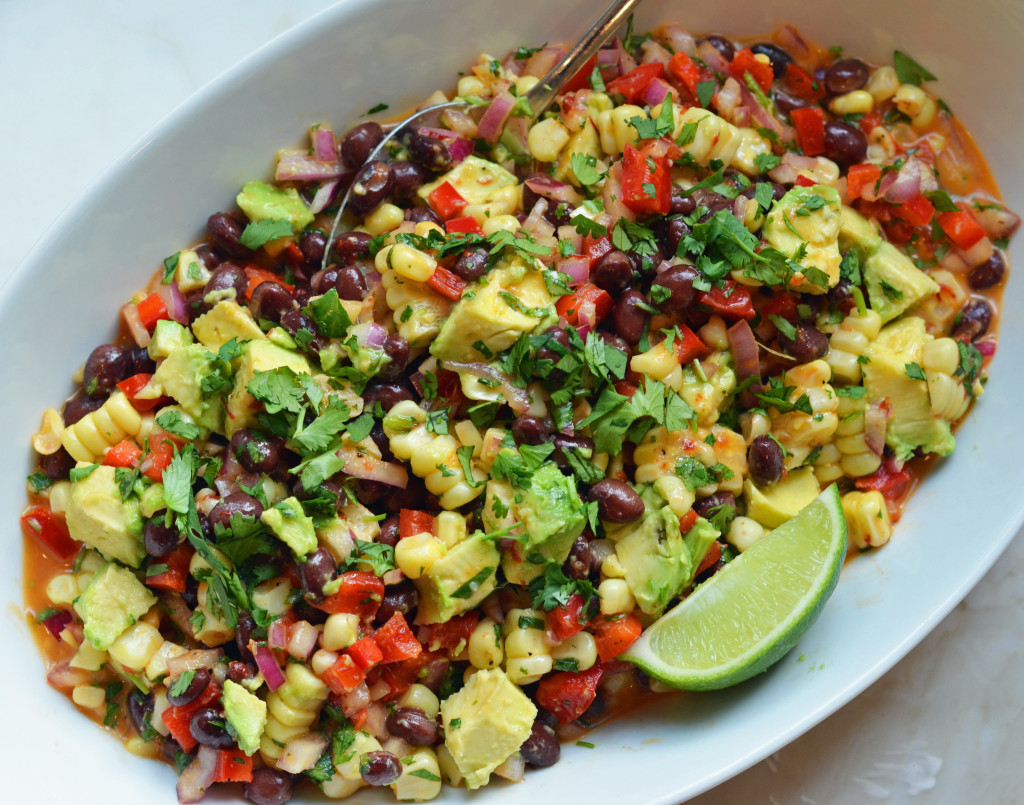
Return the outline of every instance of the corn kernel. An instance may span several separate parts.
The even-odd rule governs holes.
[[[911,124],[914,129],[919,131],[927,128],[932,125],[938,112],[938,107],[936,101],[927,97],[919,112],[911,118]]]
[[[335,613],[328,616],[324,624],[324,630],[320,640],[322,648],[330,652],[339,651],[351,645],[359,639],[359,615],[348,613]]]
[[[627,582],[623,579],[609,578],[602,581],[597,589],[600,597],[600,612],[605,615],[612,615],[630,612],[635,606],[635,600]]]
[[[445,550],[443,545],[431,534],[426,532],[401,539],[395,547],[395,561],[398,568],[410,579],[417,579],[427,573],[434,563],[444,555]]]
[[[467,527],[465,517],[455,512],[443,511],[438,514],[435,523],[438,537],[447,548],[452,548],[467,536]]]
[[[902,84],[894,96],[894,103],[901,112],[911,118],[915,117],[923,110],[927,97],[925,93],[921,88],[911,84]]]
[[[464,98],[468,96],[482,96],[489,93],[485,84],[476,75],[465,75],[458,80],[457,87],[457,95]]]
[[[830,110],[836,115],[857,114],[868,114],[874,107],[874,98],[870,93],[864,90],[855,90],[833,99],[829,105]]]
[[[527,136],[527,145],[532,156],[539,161],[551,163],[556,161],[560,152],[570,139],[570,133],[555,117],[539,121],[531,127]]]
[[[154,653],[164,641],[158,629],[147,623],[140,621],[131,627],[115,640],[108,650],[111,660],[131,670],[143,670]]]
[[[33,448],[42,455],[50,455],[56,452],[61,446],[61,435],[64,429],[63,421],[60,413],[55,409],[51,408],[44,411],[40,429],[32,437]]]
[[[413,707],[421,710],[430,718],[435,718],[439,712],[440,706],[438,697],[426,686],[417,683],[410,686],[397,702],[400,707]]]
[[[406,244],[399,244],[392,246],[387,246],[379,251],[375,258],[375,265],[378,271],[383,274],[389,267],[399,275],[407,279],[419,282],[424,282],[432,276],[437,266],[436,260],[431,256],[417,249]]]
[[[404,220],[404,210],[393,204],[385,202],[379,205],[364,218],[364,226],[369,235],[376,236],[391,231],[400,225]]]
[[[581,631],[563,641],[552,649],[552,656],[553,660],[568,659],[575,659],[580,672],[587,670],[596,664],[598,656],[595,637],[589,632]]]
[[[504,652],[500,630],[495,622],[489,618],[485,618],[478,623],[470,636],[468,646],[468,655],[470,663],[476,668],[483,670],[499,667],[504,658]]]
[[[727,541],[742,552],[746,550],[762,538],[765,534],[765,530],[757,521],[745,516],[739,516],[732,519],[727,536]]]
[[[72,693],[72,699],[76,705],[88,709],[98,709],[104,706],[105,702],[105,692],[103,688],[92,685],[78,685],[73,688]]]
[[[443,235],[445,231],[443,228],[432,221],[422,221],[415,224],[414,232],[417,236],[426,237],[430,232],[435,231]]]
[[[319,649],[313,655],[310,662],[310,666],[314,674],[318,676],[322,675],[337,662],[339,655],[333,651],[323,649]]]
[[[506,674],[509,680],[518,685],[526,685],[539,680],[543,675],[549,673],[553,668],[553,657],[549,654],[529,657],[508,658],[506,662]]]
[[[871,74],[864,90],[870,93],[875,102],[880,103],[892,97],[900,87],[900,82],[895,70],[892,66],[887,65],[875,69]]]
[[[81,645],[76,653],[69,662],[69,666],[73,668],[77,668],[88,671],[100,671],[108,659],[106,651],[95,648],[90,642],[86,640]]]
[[[61,605],[69,605],[78,597],[79,593],[78,587],[75,576],[68,574],[60,574],[51,578],[46,587],[46,593],[49,600],[54,604]]]
[[[507,214],[488,217],[480,227],[485,237],[493,234],[498,231],[507,231],[513,233],[519,230],[521,225],[518,219],[514,215]]]

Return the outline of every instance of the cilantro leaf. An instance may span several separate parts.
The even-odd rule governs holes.
[[[256,250],[267,242],[292,235],[292,227],[290,221],[282,219],[264,219],[250,222],[245,228],[239,239],[240,244],[250,249]]]
[[[900,51],[896,50],[893,56],[893,65],[899,79],[903,83],[907,83],[919,86],[924,81],[931,81],[936,80],[936,76],[922,66],[908,55]]]
[[[597,160],[594,156],[580,153],[573,153],[570,158],[571,167],[574,174],[580,183],[585,186],[590,186],[599,182],[605,175],[596,169]]]
[[[533,607],[539,609],[550,611],[567,605],[570,598],[575,594],[580,594],[583,599],[583,610],[586,610],[592,598],[598,595],[592,583],[586,580],[579,580],[571,579],[565,575],[558,564],[554,562],[548,562],[545,567],[544,575],[534,579],[530,582],[528,587]]]
[[[920,365],[915,362],[911,362],[906,364],[905,365],[905,374],[908,378],[923,381],[927,379],[924,372]]]
[[[697,82],[696,91],[698,101],[701,107],[707,109],[717,89],[717,83],[712,80],[706,80]]]
[[[352,321],[344,307],[342,306],[336,289],[332,287],[323,295],[310,301],[303,310],[315,321],[319,333],[330,338],[338,338],[344,336],[352,325]]]
[[[199,437],[201,431],[199,427],[183,420],[179,411],[173,409],[160,413],[156,418],[156,424],[169,433],[180,436],[190,441],[192,441]]]

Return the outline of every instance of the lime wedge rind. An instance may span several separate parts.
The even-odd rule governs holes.
[[[647,629],[638,641],[622,656],[662,683],[684,690],[715,690],[735,685],[768,669],[790,651],[817,619],[836,586],[846,552],[846,526],[837,486],[832,485],[797,515],[746,551]]]

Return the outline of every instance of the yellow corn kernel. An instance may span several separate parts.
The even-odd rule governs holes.
[[[699,329],[698,334],[703,342],[713,349],[721,351],[725,351],[729,347],[726,324],[722,318],[716,315],[711,317],[708,322]]]
[[[61,415],[56,409],[51,408],[44,411],[40,428],[32,437],[32,443],[34,450],[42,455],[50,455],[56,452],[61,446],[61,437],[64,427]]]
[[[647,351],[633,356],[630,361],[630,370],[640,373],[655,379],[663,379],[680,366],[674,350],[668,348],[668,338],[652,347]]]
[[[441,786],[440,770],[437,757],[432,748],[422,747],[412,752],[412,754],[402,759],[402,774],[392,786],[395,797],[400,801],[415,801],[420,802],[436,798],[440,794]]]
[[[313,655],[310,662],[310,666],[313,672],[316,676],[320,676],[335,664],[340,656],[335,652],[324,649],[319,649]]]
[[[145,622],[141,621],[136,623],[115,640],[108,650],[111,660],[118,663],[128,669],[139,671],[145,668],[156,651],[163,642],[163,638],[157,628]]]
[[[182,646],[170,641],[165,641],[152,656],[145,669],[145,677],[154,683],[166,677],[168,673],[167,662],[170,658],[180,656],[186,653],[186,649]]]
[[[75,577],[70,574],[63,573],[53,577],[48,583],[46,589],[47,598],[54,604],[59,605],[69,605],[78,597],[79,592]]]
[[[461,445],[466,446],[468,445],[474,447],[474,457],[478,457],[483,443],[483,438],[478,429],[471,420],[459,420],[454,427],[455,435]]]
[[[421,710],[430,718],[435,718],[439,712],[440,704],[438,697],[426,686],[417,683],[410,686],[398,700],[398,707],[413,707]]]
[[[430,232],[435,231],[442,234],[445,234],[445,230],[441,227],[432,221],[424,221],[416,223],[414,230],[415,234],[421,237],[426,237]]]
[[[927,98],[921,108],[920,112],[912,117],[911,124],[914,129],[920,131],[927,128],[932,125],[938,112],[938,106],[935,100],[931,98]]]
[[[289,599],[293,588],[285,578],[276,578],[261,583],[252,590],[252,601],[254,605],[275,615],[281,615],[290,608]]]
[[[564,640],[552,649],[552,660],[559,660],[572,659],[576,661],[579,671],[587,670],[596,664],[598,655],[595,637],[590,632],[581,631]]]
[[[874,103],[874,97],[868,92],[862,89],[852,91],[843,95],[838,96],[831,101],[829,105],[830,110],[836,115],[857,114],[866,114],[872,111]]]
[[[635,606],[635,600],[627,582],[623,579],[609,578],[601,582],[598,589],[598,593],[600,597],[600,610],[603,615],[613,615],[630,612]]]
[[[878,547],[888,542],[892,533],[891,522],[884,498],[878,490],[873,490],[866,492],[853,491],[842,496],[842,504],[850,540],[859,549]]]
[[[485,618],[480,621],[471,634],[468,643],[468,655],[469,661],[474,668],[485,670],[498,667],[504,659],[504,650],[501,635],[501,630],[495,622],[489,618]]]
[[[407,279],[418,282],[424,282],[432,276],[437,266],[436,260],[431,256],[407,244],[399,244],[391,246],[387,246],[380,250],[375,257],[375,265],[378,271],[383,274],[389,267],[397,274]]]
[[[539,161],[551,163],[556,161],[562,148],[567,144],[570,138],[570,133],[560,121],[555,118],[548,118],[538,122],[530,128],[527,138],[527,145],[532,156]]]
[[[470,96],[482,96],[489,93],[487,86],[475,75],[469,74],[460,78],[457,84],[457,95],[463,98]]]
[[[364,226],[369,235],[376,236],[391,231],[400,225],[404,220],[404,210],[393,204],[385,202],[379,205],[364,218]]]
[[[927,97],[926,93],[920,87],[910,84],[902,84],[893,97],[894,103],[901,112],[911,118],[915,117],[923,110]]]
[[[668,504],[677,517],[683,517],[694,504],[696,499],[694,491],[689,489],[681,478],[675,475],[663,475],[654,480],[654,488]]]
[[[881,458],[872,452],[864,444],[865,449],[861,452],[852,452],[841,457],[841,470],[850,477],[861,477],[869,475],[876,471],[881,464]],[[821,481],[821,477],[816,473],[816,477]]]
[[[515,80],[516,93],[519,97],[523,97],[527,93],[540,82],[540,77],[529,75],[522,75]]]
[[[526,685],[539,680],[544,675],[550,672],[553,666],[553,659],[551,654],[526,657],[509,657],[506,662],[506,675],[511,682],[518,685]]]
[[[514,215],[508,214],[488,216],[481,225],[481,230],[486,237],[499,231],[506,231],[514,233],[519,230],[521,225],[519,221]]]
[[[603,560],[601,568],[601,574],[607,578],[612,579],[624,579],[626,574],[625,569],[621,562],[613,552]]]
[[[467,527],[465,517],[456,512],[442,511],[436,516],[435,525],[438,539],[449,549],[453,547],[464,539],[467,534]]]
[[[746,550],[762,538],[765,534],[765,529],[757,521],[745,516],[738,516],[733,519],[726,537],[727,541],[741,552]]]
[[[92,685],[76,685],[72,691],[72,699],[75,704],[86,709],[98,709],[104,706],[105,702],[105,692],[103,688]]]
[[[444,546],[431,534],[425,532],[399,540],[395,548],[395,561],[397,566],[408,578],[415,579],[419,578],[429,571],[433,564],[445,554]]]
[[[606,153],[612,155],[624,153],[626,144],[635,144],[640,135],[630,120],[638,116],[642,119],[647,119],[647,113],[639,106],[625,104],[611,110],[599,113],[597,126],[600,134],[602,150]]]
[[[954,339],[947,337],[942,337],[929,342],[923,347],[923,365],[926,370],[940,372],[950,375],[954,374],[959,365],[959,352]]]
[[[886,65],[875,69],[871,74],[864,90],[870,94],[875,102],[880,103],[892,97],[902,85],[893,66]]]
[[[96,649],[87,639],[79,647],[76,653],[69,662],[69,667],[90,671],[98,671],[102,669],[107,660],[107,652],[104,650]]]
[[[324,624],[324,628],[320,642],[323,649],[333,652],[341,650],[351,645],[359,639],[359,615],[348,613],[335,613],[328,616]]]

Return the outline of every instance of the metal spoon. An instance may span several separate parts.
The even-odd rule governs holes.
[[[575,76],[591,56],[610,39],[639,0],[615,0],[597,20],[568,51],[561,61],[557,64],[524,96],[536,118],[550,105],[566,83]],[[466,101],[456,100],[421,109],[394,126],[368,156],[364,164],[380,161],[389,162],[389,144],[417,130],[437,118],[440,113],[447,109],[467,106]],[[351,195],[357,182],[353,181],[344,194],[334,218],[328,240],[329,245],[334,243],[340,220],[349,204]],[[330,251],[330,247],[325,252],[322,266],[327,267]]]

